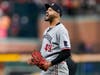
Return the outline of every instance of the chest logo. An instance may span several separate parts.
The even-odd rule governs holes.
[[[45,49],[46,51],[51,52],[52,48],[52,44],[46,44]]]

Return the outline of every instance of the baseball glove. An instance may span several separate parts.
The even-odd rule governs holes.
[[[33,64],[37,66],[41,69],[45,71],[47,70],[49,66],[49,62],[43,57],[42,57],[41,53],[37,50],[34,50],[32,53],[32,59],[31,60]]]

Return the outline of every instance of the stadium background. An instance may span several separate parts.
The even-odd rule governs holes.
[[[0,0],[0,75],[38,75],[41,70],[35,66],[31,66],[26,63],[27,59],[29,58],[31,53],[33,49],[40,49],[42,36],[44,30],[49,24],[45,22],[43,20],[45,12],[44,7],[43,5],[46,3],[55,2],[59,3],[62,7],[63,11],[63,15],[61,20],[68,29],[69,31],[72,47],[72,58],[71,56],[72,62],[69,58],[70,63],[69,61],[70,68],[71,67],[75,68],[71,70],[73,75],[73,70],[77,70],[76,71],[75,75],[100,75],[100,16],[100,1],[98,0]]]

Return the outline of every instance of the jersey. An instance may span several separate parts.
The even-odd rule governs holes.
[[[52,28],[48,27],[45,31],[43,35],[42,46],[40,51],[42,55],[46,60],[51,61],[55,59],[59,54],[62,50],[66,49],[70,49],[71,48],[69,36],[68,31],[64,26],[62,23],[58,23],[57,25]],[[54,74],[49,74],[52,75]],[[47,73],[46,75],[48,75]]]

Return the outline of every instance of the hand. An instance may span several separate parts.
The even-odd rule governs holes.
[[[34,65],[33,60],[31,57],[30,59],[28,59],[27,63],[30,65]]]
[[[47,63],[44,63],[42,67],[40,67],[42,70],[47,71],[49,67],[53,66],[52,65],[51,62],[48,61]]]

